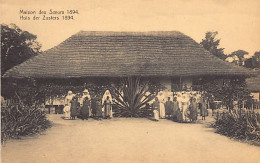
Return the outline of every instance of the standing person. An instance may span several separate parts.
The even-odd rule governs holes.
[[[90,94],[88,90],[89,89],[83,89],[85,90],[81,93],[83,93],[82,96],[79,101],[80,103],[81,108],[83,106],[83,102],[86,96],[87,97],[88,97],[89,100],[91,100]],[[89,117],[91,114],[91,112],[88,113],[90,114]],[[91,109],[91,107],[88,108]]]
[[[63,109],[63,110],[65,114],[64,120],[65,119],[70,119],[70,106],[66,105]]]
[[[159,104],[160,108],[159,106],[160,112],[160,118],[165,118],[165,106],[164,105],[165,99],[164,95],[162,91],[159,92],[157,97],[158,97]]]
[[[202,106],[201,111],[202,121],[204,118],[204,121],[207,113],[207,103],[205,97],[204,97],[202,102]]]
[[[187,115],[188,109],[190,102],[188,101],[190,101],[186,96],[184,93],[182,100],[182,117],[183,121],[186,121],[187,119]]]
[[[197,120],[197,116],[198,112],[197,114],[198,106],[198,105],[196,101],[196,100],[195,96],[194,98],[191,98],[190,111],[190,115],[191,113],[190,118],[191,116],[191,121],[194,122]]]
[[[71,110],[70,108],[71,114],[71,119],[74,120],[75,120],[76,115],[77,117],[78,109],[80,105],[76,96],[75,95],[72,99],[71,104]]]
[[[111,114],[110,116],[111,113],[112,103],[108,95],[106,99],[104,102],[105,114],[105,118],[111,118]]]
[[[71,103],[69,102],[71,102],[73,97],[76,96],[71,92],[73,91],[68,91],[68,93],[66,97],[65,98],[65,105],[71,106]]]
[[[179,109],[179,102],[177,101],[177,97],[174,97],[173,99],[173,103],[172,106],[173,104],[172,110],[173,108],[172,112],[172,116],[173,120],[177,120],[177,117]]]
[[[96,108],[96,116],[98,120],[101,120],[102,116],[102,104],[100,98],[98,101],[97,99]]]
[[[91,101],[91,106],[92,116],[95,120],[96,116],[97,106],[97,102],[96,98],[93,98]]]
[[[68,91],[67,97],[66,95],[64,102],[65,102],[64,112],[65,114],[65,119],[70,119],[71,115],[70,116],[71,104],[72,99],[74,96],[72,92],[73,91]]]
[[[172,117],[173,106],[173,102],[171,100],[170,102],[170,97],[168,97],[168,101],[166,101],[165,106],[165,110],[166,118],[168,118]]]
[[[155,97],[155,100],[152,105],[154,116],[154,120],[159,121],[159,117],[160,105],[158,99],[158,97]]]
[[[81,108],[81,112],[82,120],[86,119],[87,121],[89,117],[90,107],[90,101],[87,95],[83,100],[83,104]]]
[[[106,90],[103,96],[102,101],[102,106],[103,106],[102,110],[104,115],[102,116],[106,117],[105,112],[105,105],[104,104],[106,103],[104,103],[107,98],[108,95],[111,103],[110,113],[109,114],[111,118],[113,116],[112,112],[113,114],[112,109],[112,103],[113,105],[112,99],[112,95],[111,95],[109,90]]]

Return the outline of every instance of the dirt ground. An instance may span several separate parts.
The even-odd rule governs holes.
[[[1,147],[2,153],[2,163],[35,163],[39,162],[48,163],[56,162],[69,163],[92,162],[105,163],[114,162],[142,162],[146,163],[155,162],[191,162],[195,163],[212,162],[228,162],[241,163],[249,162],[253,163],[260,162],[260,147],[247,144],[232,140],[224,136],[214,133],[213,129],[209,128],[204,124],[185,124],[177,123],[167,120],[162,120],[156,122],[143,118],[116,118],[109,120],[98,121],[91,119],[87,121],[77,120],[73,121],[60,119],[61,115],[49,115],[49,119],[54,123],[53,127],[49,129],[42,135],[35,136],[18,140],[13,140],[9,141]]]

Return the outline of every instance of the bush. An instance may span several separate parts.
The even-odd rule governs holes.
[[[217,118],[213,126],[216,130],[216,132],[226,136],[241,140],[245,140],[254,142],[258,145],[260,145],[260,123],[259,114],[254,111],[248,111],[241,113],[240,113],[235,110],[234,111],[228,112],[223,113],[222,117],[218,119]]]
[[[17,103],[19,104],[12,103],[7,106],[2,106],[1,111],[1,142],[2,142],[8,139],[15,138],[13,139],[20,138],[20,136],[24,136],[31,135],[39,133],[44,130],[51,126],[50,122],[46,119],[46,114],[39,109],[35,107],[31,106],[27,106],[25,105],[21,102]]]
[[[112,89],[111,93],[114,99],[116,109],[114,109],[115,113],[115,116],[132,117],[144,117],[147,112],[145,111],[147,107],[147,104],[155,98],[155,95],[151,94],[149,88],[149,86],[147,82],[143,82],[138,78],[133,77],[129,77],[121,80],[121,87]]]

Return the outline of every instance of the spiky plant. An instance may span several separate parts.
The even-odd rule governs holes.
[[[140,78],[136,77],[129,77],[121,80],[121,86],[119,89],[113,87],[111,93],[113,97],[115,100],[115,104],[118,116],[129,117],[140,117],[141,111],[145,108],[147,103],[154,99],[155,95],[151,94],[149,91],[149,87],[147,82],[141,82]]]

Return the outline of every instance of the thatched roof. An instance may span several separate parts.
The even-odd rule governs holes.
[[[253,77],[246,79],[246,82],[249,90],[253,92],[260,92],[260,70],[259,70],[257,71],[256,72],[257,76],[255,77]]]
[[[81,31],[66,40],[57,46],[44,52],[13,68],[5,73],[4,77],[13,77],[18,78],[23,77],[46,78],[91,77],[109,76],[111,77],[134,76],[190,76],[211,75],[232,76],[241,75],[246,76],[251,73],[244,68],[239,67],[221,60],[208,52],[204,48],[189,37],[179,32],[174,31],[168,32],[91,32]]]

